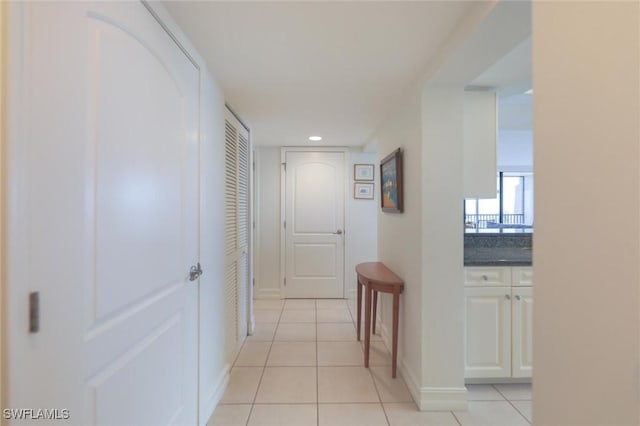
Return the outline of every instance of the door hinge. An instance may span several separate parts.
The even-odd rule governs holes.
[[[255,160],[252,164],[252,168],[255,173],[256,165]]]
[[[284,221],[283,224],[284,229],[286,229],[286,221]]]
[[[255,278],[253,278],[252,281],[252,286],[255,287]]]
[[[283,279],[284,282],[284,286],[286,286],[286,278]]]
[[[280,164],[284,167],[284,169],[285,173],[286,171],[286,162],[284,162]]]
[[[256,227],[256,223],[254,220],[252,223],[252,228],[255,229]]]

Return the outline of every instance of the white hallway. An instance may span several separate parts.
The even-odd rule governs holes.
[[[118,3],[1,3],[2,18],[2,316],[2,407],[54,407],[70,409],[73,424],[205,424],[224,396],[236,356],[228,353],[225,299],[225,213],[219,197],[224,191],[224,102],[238,95],[219,81],[220,73],[162,4]],[[640,169],[639,4],[635,2],[570,3],[534,2],[531,6],[532,23],[536,194],[534,352],[532,411],[534,424],[622,425],[639,423],[637,368],[640,357]],[[455,403],[473,415],[473,391],[465,391],[462,360],[462,246],[460,202],[462,198],[461,95],[466,77],[437,66],[465,59],[452,50],[428,63],[432,67],[380,114],[373,127],[380,157],[402,145],[405,151],[405,178],[412,183],[403,215],[377,217],[378,257],[407,281],[403,304],[401,356],[408,390],[418,405],[432,409]],[[466,32],[486,26],[516,31],[513,19],[489,26],[516,2],[482,3],[473,19],[458,22],[449,42],[473,48],[477,38],[464,39]],[[41,309],[39,333],[29,333],[29,294],[39,292]],[[196,284],[189,284],[189,269],[200,262],[205,272]],[[255,142],[259,136],[257,123],[268,115],[254,116],[248,107],[243,113],[256,123]],[[523,420],[528,413],[508,404]],[[377,402],[392,422],[379,393]],[[612,214],[611,206],[628,206]],[[318,341],[316,375],[320,371]],[[579,211],[582,215],[557,214]]]

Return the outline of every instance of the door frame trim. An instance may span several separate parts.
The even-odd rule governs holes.
[[[286,234],[284,224],[286,217],[286,174],[285,170],[286,156],[287,152],[338,152],[343,154],[344,172],[344,193],[343,222],[346,226],[346,219],[348,216],[348,200],[349,188],[348,157],[349,149],[344,147],[298,147],[293,146],[289,147],[281,147],[280,150],[280,247],[280,298],[285,300],[286,296],[284,281],[286,274]],[[346,298],[346,262],[348,250],[348,240],[345,236],[344,240],[343,265],[342,273],[343,277],[342,297]]]

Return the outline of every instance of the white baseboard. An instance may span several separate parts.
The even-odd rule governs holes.
[[[280,289],[257,289],[254,293],[254,299],[281,299],[281,293]]]
[[[458,387],[423,387],[419,385],[416,377],[403,360],[399,366],[399,371],[420,411],[467,411],[467,391],[466,387],[456,388]]]
[[[205,426],[212,415],[226,389],[229,382],[230,374],[230,365],[226,364],[221,373],[209,392],[208,391],[207,396],[202,404],[201,414],[199,420],[201,426]]]
[[[400,358],[401,354],[399,352],[398,371],[404,380],[412,397],[420,411],[467,411],[467,391],[466,387],[435,387],[421,386],[420,382],[416,376],[403,359]],[[390,342],[391,336],[387,328],[384,324],[380,324],[381,339],[389,352],[391,346]]]
[[[420,389],[420,403],[418,404],[420,411],[467,411],[468,407],[467,398],[467,391],[466,387],[459,388],[449,387],[424,387]]]
[[[380,321],[376,320],[376,329],[381,331],[380,332],[380,336],[388,351],[391,352],[391,336],[385,324]]]
[[[249,318],[247,334],[252,336],[255,330],[255,316],[253,310],[252,311]]]
[[[529,384],[533,382],[531,376],[526,378],[465,378],[465,384],[520,384],[524,383],[525,384]]]
[[[410,370],[404,360],[399,360],[398,364],[398,371],[404,380],[414,401],[419,408],[420,405],[419,403],[420,399],[420,387],[416,378],[414,374]]]

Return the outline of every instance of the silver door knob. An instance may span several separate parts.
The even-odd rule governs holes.
[[[200,263],[195,264],[197,265],[192,265],[189,272],[189,281],[193,282],[194,281],[198,279],[203,273]]]
[[[343,233],[343,231],[341,230],[337,230],[337,231],[333,233],[336,235],[342,235]]]
[[[505,298],[508,300],[512,299],[510,298],[512,297],[508,294],[504,296],[506,297]]]
[[[519,295],[517,295],[515,296],[518,301],[521,300],[521,296]]]

